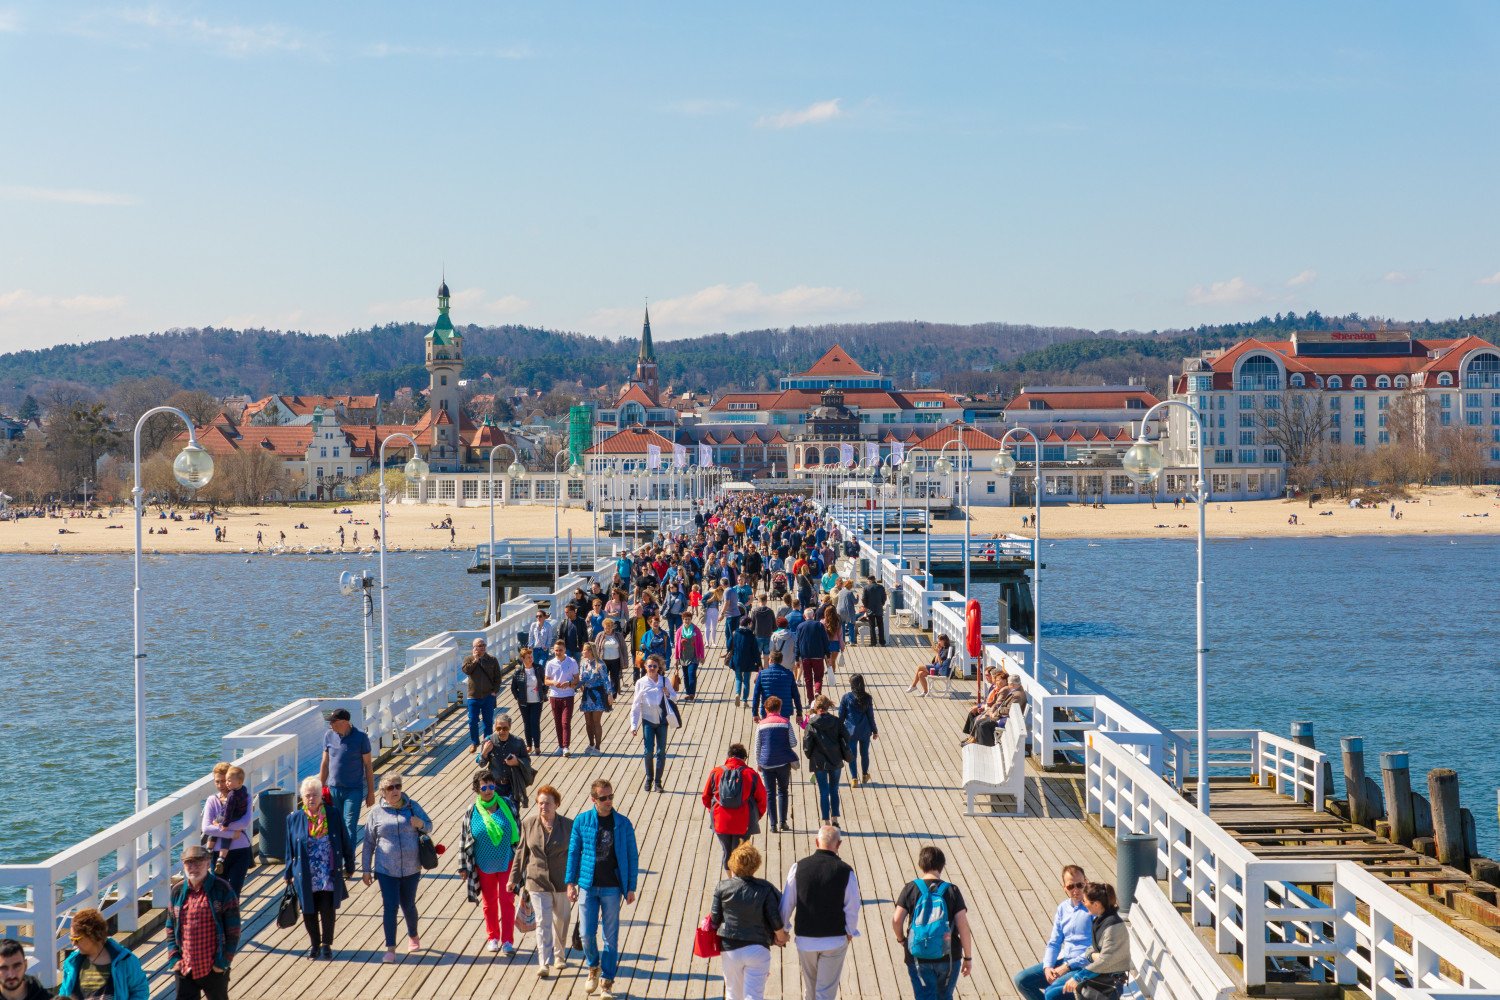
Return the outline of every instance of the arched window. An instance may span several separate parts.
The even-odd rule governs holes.
[[[646,417],[645,408],[638,403],[631,401],[622,406],[620,412],[620,426],[624,427],[633,424],[645,424]]]
[[[1352,378],[1351,383],[1351,389],[1363,389],[1367,388],[1367,381],[1365,377],[1361,375],[1357,375]]]
[[[1327,382],[1327,387],[1330,389],[1341,389],[1343,384],[1340,376],[1333,375],[1328,377]]]
[[[1382,375],[1376,378],[1376,389],[1389,389],[1391,386],[1391,381],[1389,377]]]
[[[1325,387],[1325,381],[1322,375],[1314,375],[1316,386],[1321,389]]]
[[[1438,381],[1438,385],[1446,387],[1453,385],[1453,378],[1451,373],[1447,372],[1443,372],[1439,374]]]
[[[1466,368],[1465,381],[1466,388],[1477,389],[1493,389],[1500,388],[1500,355],[1487,351],[1472,356]]]
[[[1305,377],[1300,373],[1295,373],[1290,376],[1290,383],[1293,388],[1305,388]]]
[[[1276,390],[1280,388],[1280,368],[1274,360],[1264,355],[1254,355],[1243,361],[1237,372],[1235,386],[1237,390]]]
[[[1408,387],[1409,383],[1407,376],[1403,375],[1399,375],[1395,378],[1394,383],[1395,387],[1399,389],[1403,389]]]

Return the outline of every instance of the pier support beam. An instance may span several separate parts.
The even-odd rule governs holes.
[[[1368,827],[1373,824],[1375,816],[1370,804],[1366,782],[1363,741],[1361,737],[1344,737],[1341,741],[1344,781],[1348,806],[1348,818],[1355,824]]]
[[[1390,826],[1390,838],[1393,843],[1411,846],[1415,835],[1415,821],[1410,783],[1409,756],[1408,752],[1382,752],[1381,757],[1381,767],[1386,815]]]
[[[1459,781],[1456,771],[1448,768],[1436,768],[1428,772],[1428,790],[1432,813],[1437,858],[1441,863],[1463,868],[1467,860],[1467,854],[1460,811]]]

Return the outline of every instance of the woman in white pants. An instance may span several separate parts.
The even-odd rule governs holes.
[[[560,793],[551,785],[544,785],[535,791],[536,809],[522,820],[516,860],[512,863],[509,887],[512,892],[526,891],[531,899],[536,918],[538,978],[545,979],[566,966],[570,908],[565,885],[566,863],[572,820],[558,812]]]
[[[781,893],[773,884],[754,876],[761,864],[761,855],[751,842],[744,842],[731,853],[728,864],[731,877],[719,883],[712,894],[710,916],[721,940],[721,956],[725,986],[725,1000],[764,1000],[770,961],[770,946],[784,946],[788,938],[780,913]]]

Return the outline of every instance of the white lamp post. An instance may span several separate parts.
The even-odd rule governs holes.
[[[956,444],[959,463],[959,475],[956,481],[957,488],[962,492],[964,509],[964,532],[962,552],[963,562],[964,598],[968,600],[970,587],[970,517],[968,481],[969,477],[967,444],[963,439],[964,427],[958,426],[953,439],[943,444],[939,451],[940,457],[935,467],[937,474],[945,476],[953,471],[953,467],[945,458],[941,457],[948,447]]]
[[[212,457],[197,442],[193,423],[182,410],[167,406],[158,406],[143,413],[134,427],[134,485],[132,493],[135,513],[133,616],[134,655],[133,659],[135,716],[134,725],[136,785],[135,790],[135,807],[137,811],[145,810],[149,802],[146,762],[147,758],[144,661],[140,608],[142,591],[141,578],[143,500],[144,493],[141,475],[141,430],[146,421],[155,414],[171,413],[183,422],[188,429],[189,441],[173,462],[173,474],[178,483],[188,489],[197,490],[211,482],[214,469]]]
[[[497,583],[495,561],[495,456],[501,448],[511,451],[513,462],[506,470],[510,482],[526,477],[526,468],[520,463],[518,451],[511,445],[503,442],[492,447],[488,455],[489,473],[489,557],[488,555],[491,612],[490,619],[491,623],[495,622],[498,612],[498,602],[496,598],[496,589]],[[507,495],[513,489],[507,486]]]
[[[556,590],[560,576],[560,522],[559,517],[561,496],[564,490],[565,482],[561,479],[560,460],[569,455],[566,451],[558,451],[554,457],[554,589]],[[578,468],[575,462],[567,471],[570,476],[574,474],[574,469]]]
[[[1025,435],[1032,440],[1034,451],[1034,503],[1033,522],[1034,536],[1033,559],[1033,678],[1040,682],[1041,642],[1040,587],[1040,550],[1041,534],[1040,529],[1042,468],[1041,444],[1036,434],[1027,427],[1017,426],[1007,431],[1000,440],[1001,447],[992,463],[992,468],[996,473],[1010,477],[1016,469],[1016,460],[1005,446],[1014,435]],[[1008,634],[1008,623],[1001,622],[1002,634]]]
[[[901,458],[893,453],[888,459],[891,470],[891,476],[896,488],[898,503],[897,548],[897,560],[904,560],[904,496],[902,484],[902,478],[904,470]]]
[[[923,569],[927,579],[927,589],[932,589],[933,579],[931,573],[931,536],[930,497],[924,499],[923,507],[924,547],[924,558]],[[922,446],[918,445],[912,448],[906,460],[912,465],[914,475],[921,470],[916,458],[919,453],[924,455],[928,453]],[[915,498],[915,482],[913,478],[914,500]]]
[[[415,479],[420,485],[428,475],[429,466],[419,455],[414,437],[402,432],[396,432],[381,440],[379,451],[380,545],[379,563],[380,577],[380,595],[382,683],[389,680],[388,641],[386,598],[387,587],[385,562],[387,546],[387,532],[386,515],[387,493],[384,474],[386,466],[385,449],[389,441],[399,438],[405,440],[412,446],[413,456],[404,466],[404,472],[408,479]]]
[[[1198,803],[1201,812],[1208,815],[1210,807],[1209,777],[1207,770],[1206,655],[1205,581],[1206,505],[1208,494],[1205,472],[1205,431],[1201,415],[1193,406],[1178,400],[1167,400],[1157,403],[1143,415],[1136,443],[1127,450],[1122,458],[1123,470],[1139,485],[1152,484],[1160,474],[1164,464],[1159,445],[1146,439],[1147,429],[1153,414],[1167,406],[1180,406],[1191,415],[1197,430],[1197,500],[1198,510],[1196,608],[1197,759]]]

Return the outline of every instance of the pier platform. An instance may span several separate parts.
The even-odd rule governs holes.
[[[948,875],[964,891],[975,936],[973,976],[958,987],[960,997],[1016,997],[1010,976],[1039,959],[1060,894],[1061,865],[1079,863],[1095,878],[1113,880],[1114,856],[1108,842],[1083,819],[1082,776],[1028,775],[1026,819],[966,818],[960,786],[959,725],[968,688],[947,697],[912,698],[905,691],[916,664],[930,656],[926,637],[897,629],[886,648],[859,646],[846,653],[830,696],[842,696],[849,673],[863,672],[875,699],[882,737],[872,745],[873,785],[841,789],[845,843],[842,855],[857,871],[863,896],[859,935],[846,962],[842,998],[886,999],[910,993],[901,952],[889,932],[893,899],[910,878],[919,847],[936,844],[948,855]],[[491,997],[579,997],[587,970],[576,951],[561,978],[537,979],[533,934],[519,935],[514,959],[485,953],[482,908],[467,902],[458,872],[458,825],[469,801],[472,764],[463,714],[455,711],[443,720],[430,750],[401,753],[382,769],[404,772],[406,788],[436,822],[435,840],[448,846],[437,870],[423,876],[419,897],[423,951],[384,966],[379,889],[355,884],[338,917],[334,962],[309,961],[302,926],[280,931],[273,920],[281,884],[280,865],[257,867],[246,886],[244,943],[233,965],[232,995],[240,997],[322,998]],[[537,758],[538,780],[561,790],[565,815],[586,808],[588,784],[601,775],[615,784],[617,807],[637,825],[643,873],[637,904],[622,909],[621,964],[614,991],[628,998],[707,998],[723,996],[719,962],[692,957],[692,934],[720,877],[718,848],[698,793],[732,741],[752,743],[750,712],[732,704],[730,671],[716,664],[701,671],[699,700],[684,704],[684,727],[670,740],[665,794],[643,792],[639,739],[630,737],[624,705],[606,716],[604,755]],[[806,769],[793,773],[793,834],[762,834],[755,839],[766,859],[761,874],[779,886],[792,862],[809,853],[816,822],[816,787]],[[796,958],[791,946],[774,954],[767,997],[800,997]],[[139,949],[159,996],[172,996],[160,933]],[[544,720],[544,748],[556,745],[549,717]]]

